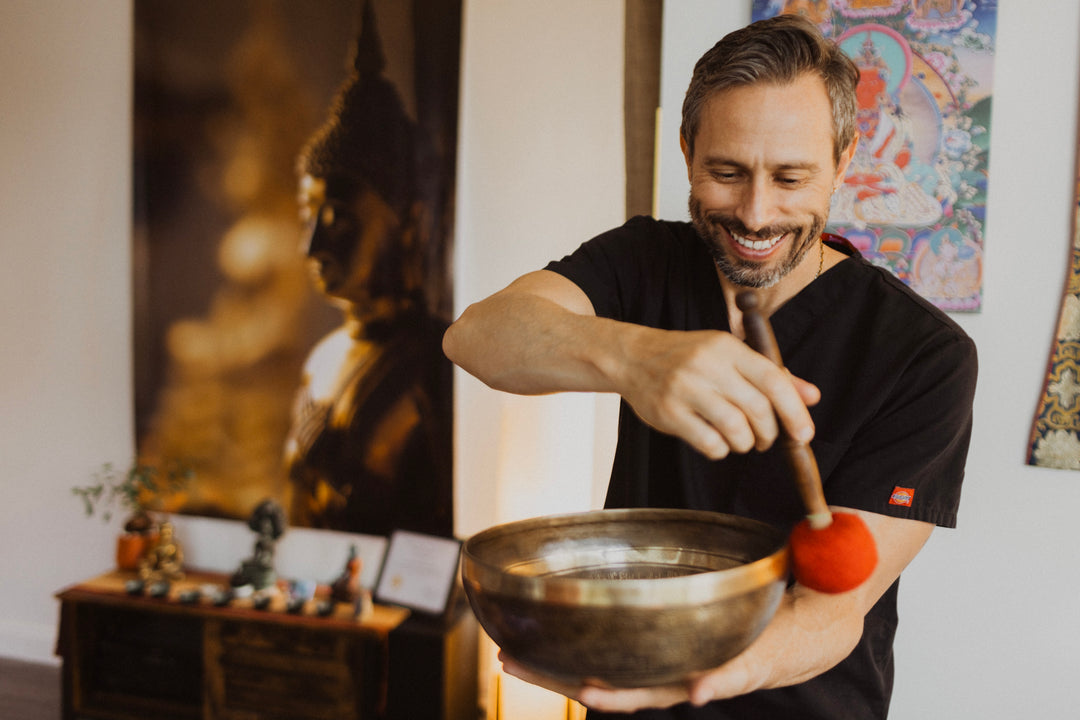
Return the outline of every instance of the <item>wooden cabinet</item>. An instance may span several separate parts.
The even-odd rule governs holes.
[[[176,599],[180,591],[209,582],[224,582],[221,576],[195,573],[173,590],[169,599],[128,595],[124,590],[125,573],[111,573],[61,591],[61,623],[57,651],[63,661],[63,717],[114,720],[176,719],[243,720],[472,720],[476,718],[477,627],[470,611],[459,603],[447,618],[408,617],[407,610],[378,605],[371,616],[358,621],[342,606],[330,617],[288,614],[277,609],[257,610],[243,604],[220,607],[201,602],[183,604]]]

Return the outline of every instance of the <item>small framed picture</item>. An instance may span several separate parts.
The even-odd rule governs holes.
[[[392,534],[374,594],[375,602],[398,605],[430,615],[440,615],[444,613],[455,586],[461,546],[460,540],[398,530]]]

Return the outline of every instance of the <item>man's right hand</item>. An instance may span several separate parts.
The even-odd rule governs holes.
[[[444,352],[453,361],[495,389],[522,394],[538,394],[563,391],[612,392],[621,395],[644,421],[659,431],[679,437],[711,459],[719,459],[731,452],[768,449],[778,436],[777,417],[792,437],[806,442],[813,434],[813,425],[807,407],[821,398],[817,387],[791,375],[729,333],[720,331],[667,331],[597,317],[587,296],[570,280],[547,270],[524,275],[505,289],[469,307],[444,337]]]
[[[779,434],[778,417],[793,438],[804,442],[813,437],[814,427],[806,406],[819,402],[820,393],[816,386],[793,376],[728,332],[716,331],[678,332],[628,326],[625,333],[622,368],[616,381],[618,391],[644,421],[659,431],[678,436],[711,459],[720,459],[730,452],[745,453],[752,449],[765,450],[773,444]]]

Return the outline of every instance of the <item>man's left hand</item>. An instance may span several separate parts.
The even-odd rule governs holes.
[[[686,702],[701,705],[714,699],[733,696],[745,692],[746,674],[735,660],[713,670],[696,674],[683,683],[655,686],[643,688],[614,688],[595,681],[589,681],[576,685],[555,679],[521,665],[500,650],[499,657],[505,672],[524,681],[547,689],[570,698],[593,710],[608,712],[632,712],[647,708],[664,708]]]

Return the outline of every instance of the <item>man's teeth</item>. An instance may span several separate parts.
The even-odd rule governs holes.
[[[755,250],[766,250],[772,247],[780,241],[783,235],[779,235],[773,238],[766,240],[753,240],[733,234],[732,236],[739,245]]]

